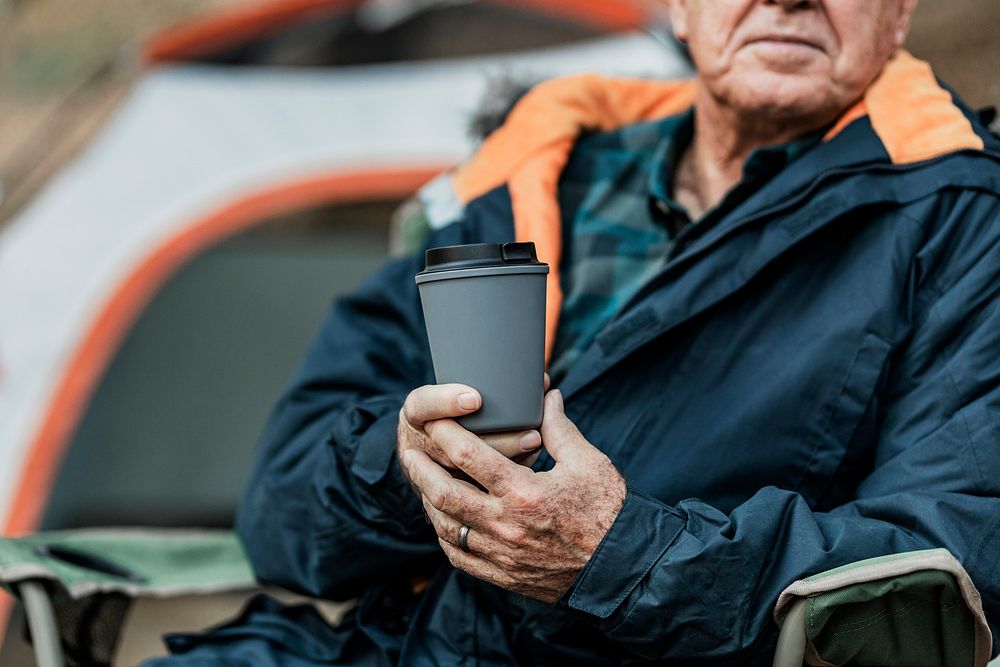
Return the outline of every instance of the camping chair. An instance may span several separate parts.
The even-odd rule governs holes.
[[[252,589],[257,585],[236,537],[227,531],[159,531],[83,530],[37,534],[26,538],[0,540],[0,582],[23,600],[39,667],[110,664],[129,599],[138,596],[163,596]],[[985,667],[990,656],[991,638],[977,591],[957,560],[943,548],[871,559],[831,570],[791,584],[776,604],[775,617],[781,628],[773,667],[801,667],[804,661],[811,665],[875,665],[907,667]]]
[[[261,589],[233,532],[221,530],[105,529],[101,528],[46,532],[15,539],[0,537],[0,585],[19,598],[23,605],[36,662],[43,667],[70,665],[111,665],[131,601],[138,598],[176,598],[231,593],[249,593]],[[417,250],[431,229],[416,198],[412,197],[395,213],[389,240],[392,255]],[[319,602],[329,618],[338,618],[350,605]],[[286,601],[302,597],[282,591],[268,590]]]
[[[988,663],[991,651],[991,634],[984,615],[979,594],[962,565],[946,549],[931,549],[873,558],[842,566],[793,583],[780,596],[774,612],[775,620],[782,627],[772,667],[801,667],[804,661],[810,665],[894,665],[910,667],[937,667],[982,666]]]
[[[61,667],[65,665],[110,665],[130,601],[141,596],[167,597],[253,590],[259,586],[233,532],[214,530],[85,529],[42,533],[18,539],[0,538],[0,583],[23,601],[37,664],[41,667]]]

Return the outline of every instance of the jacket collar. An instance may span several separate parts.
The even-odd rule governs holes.
[[[510,191],[516,239],[535,241],[539,258],[550,265],[546,320],[546,356],[550,355],[562,301],[558,270],[561,256],[561,218],[557,196],[558,181],[577,137],[587,131],[609,131],[625,125],[658,119],[685,111],[693,104],[696,88],[695,81],[661,82],[582,75],[548,81],[534,88],[515,106],[506,123],[488,138],[474,156],[451,175],[452,186],[460,201],[466,203],[505,183]],[[824,174],[868,164],[911,164],[961,150],[983,150],[983,142],[949,93],[939,86],[928,64],[901,50],[892,58],[856,105],[844,113],[819,146],[797,160],[794,169],[744,202],[728,217],[733,218],[766,208],[815,181]]]
[[[1000,154],[990,153],[937,161],[916,167],[884,164],[882,169],[870,170],[860,166],[840,169],[819,178],[819,186],[806,188],[776,204],[728,219],[671,261],[630,299],[568,372],[559,387],[567,399],[635,351],[703,313],[740,290],[774,262],[831,225],[855,224],[868,218],[857,210],[903,206],[938,192],[944,186],[1000,192]]]

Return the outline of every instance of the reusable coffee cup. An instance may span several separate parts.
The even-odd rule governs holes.
[[[478,390],[483,400],[481,410],[457,420],[466,428],[476,433],[511,431],[537,428],[542,421],[545,323],[545,293],[548,265],[537,260],[534,243],[483,243],[434,248],[426,251],[424,270],[416,275],[437,383],[463,383]]]

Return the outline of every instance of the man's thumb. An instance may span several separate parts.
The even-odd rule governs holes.
[[[578,430],[565,414],[562,393],[558,389],[547,392],[544,402],[543,420],[540,429],[543,445],[553,459],[558,461],[564,456],[570,455],[573,450],[578,448],[581,443],[585,442]]]

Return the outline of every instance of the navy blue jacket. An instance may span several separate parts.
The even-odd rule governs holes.
[[[409,390],[434,381],[413,274],[422,267],[419,255],[393,262],[335,306],[270,422],[238,518],[238,529],[260,579],[318,596],[340,599],[363,594],[361,605],[315,655],[303,653],[301,638],[286,643],[302,663],[442,665],[559,664],[770,664],[777,628],[770,614],[781,590],[797,579],[870,556],[944,546],[962,562],[979,590],[995,635],[1000,622],[1000,143],[968,115],[987,146],[908,165],[893,165],[866,117],[803,156],[680,253],[619,313],[560,383],[568,414],[591,443],[606,452],[628,481],[629,495],[617,520],[570,590],[555,607],[524,600],[448,566],[393,455],[398,411]],[[427,245],[513,240],[509,195],[503,186],[469,205],[463,221],[433,233]],[[410,594],[411,578],[434,576],[422,595]],[[278,606],[253,611],[281,625]],[[285,638],[301,635],[304,624],[287,623]]]

